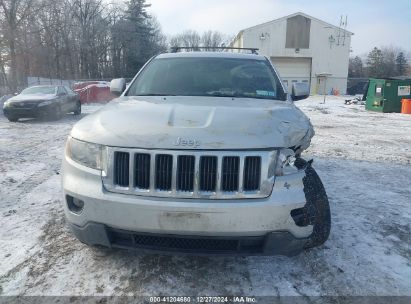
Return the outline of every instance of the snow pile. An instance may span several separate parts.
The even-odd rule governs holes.
[[[328,97],[324,105],[322,96],[314,96],[306,100],[294,102],[298,107],[303,110],[313,123],[316,134],[313,139],[310,148],[306,151],[316,156],[375,161],[382,161],[392,163],[410,164],[411,160],[411,137],[410,133],[411,119],[411,115],[396,113],[382,113],[366,111],[364,105],[345,105],[345,97]]]

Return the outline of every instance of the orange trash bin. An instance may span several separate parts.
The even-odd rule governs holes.
[[[402,104],[401,113],[406,114],[411,114],[411,99],[403,99],[401,100]]]

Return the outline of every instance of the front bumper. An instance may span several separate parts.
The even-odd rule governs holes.
[[[303,250],[308,238],[297,238],[287,231],[280,231],[268,233],[262,236],[234,237],[219,236],[215,237],[203,236],[176,235],[164,234],[140,233],[110,228],[105,225],[97,223],[89,223],[83,227],[81,227],[71,224],[71,229],[76,237],[82,242],[89,245],[98,245],[111,248],[132,249],[136,249],[140,251],[155,253],[171,253],[219,255],[280,255],[293,256],[298,254]]]
[[[207,248],[181,248],[170,245],[177,239],[184,239],[185,244],[202,239],[209,243],[219,239],[236,242],[237,249],[230,248],[226,253],[261,254],[294,254],[303,248],[307,238],[312,232],[312,226],[300,227],[296,225],[290,214],[291,210],[303,207],[306,203],[302,180],[305,175],[304,170],[288,176],[277,177],[272,193],[268,198],[260,199],[219,200],[199,199],[185,199],[146,197],[108,192],[104,189],[99,171],[83,167],[65,156],[63,163],[63,175],[64,207],[67,219],[77,237],[85,243],[92,245],[101,245],[110,247],[133,248],[148,250],[202,252],[207,253]],[[84,208],[78,213],[69,210],[66,199],[67,195],[84,201]],[[141,244],[136,240],[147,235],[154,242]],[[246,244],[250,241],[257,246],[251,250]],[[162,245],[165,241],[166,246],[158,246],[159,241]]]
[[[52,104],[49,104],[51,105],[41,106],[42,107],[37,106],[30,108],[26,108],[12,107],[8,106],[3,108],[3,112],[6,117],[30,118],[34,118],[45,117],[51,115],[56,112],[56,106]]]

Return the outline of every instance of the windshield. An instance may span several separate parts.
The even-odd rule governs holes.
[[[49,87],[31,87],[24,90],[19,94],[25,95],[32,94],[55,94],[55,87],[51,86]]]
[[[126,95],[131,96],[154,96],[158,95],[171,96],[213,96],[270,99],[285,99],[285,95],[281,85],[277,77],[269,63],[264,60],[260,60],[221,58],[200,58],[165,58],[155,59],[147,65],[137,78],[131,85],[130,89]]]

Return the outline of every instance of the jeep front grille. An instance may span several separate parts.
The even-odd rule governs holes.
[[[148,196],[167,197],[196,198],[224,199],[237,198],[257,198],[266,197],[270,195],[274,181],[272,170],[276,155],[276,151],[260,151],[256,152],[244,151],[199,151],[151,150],[116,148],[109,148],[107,170],[103,176],[103,182],[106,189],[111,192]]]

